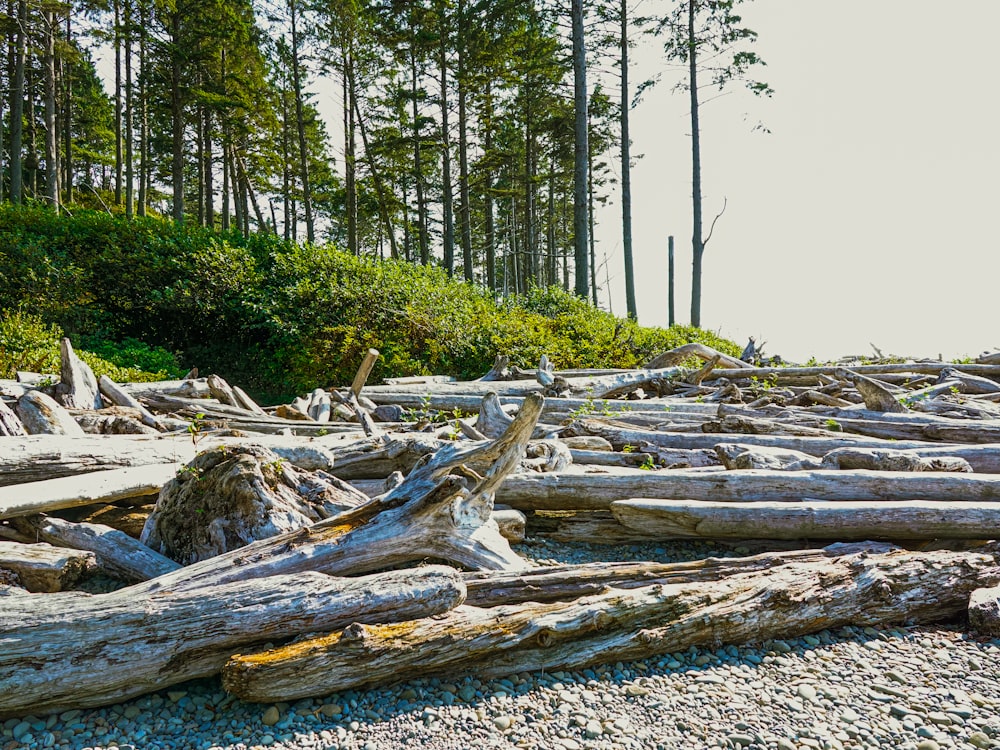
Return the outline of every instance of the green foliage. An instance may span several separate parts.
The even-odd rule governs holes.
[[[44,373],[57,373],[60,368],[60,341],[64,334],[59,326],[43,322],[41,317],[19,308],[0,313],[0,378],[13,379],[17,370]],[[77,349],[77,354],[93,371],[96,377],[106,375],[117,382],[153,381],[179,376],[176,362],[169,352],[133,339],[121,345],[105,342],[95,342],[94,351]]]
[[[559,368],[640,366],[655,355],[690,341],[699,341],[736,357],[739,346],[695,327],[649,328],[604,313],[557,287],[542,288],[497,302],[480,287],[450,279],[440,268],[356,257],[327,246],[299,246],[270,235],[239,236],[147,219],[127,220],[101,213],[77,211],[73,217],[59,217],[42,209],[2,207],[0,211],[0,308],[15,309],[24,304],[37,313],[40,327],[56,325],[115,368],[139,368],[175,378],[193,364],[242,385],[263,400],[283,398],[321,386],[348,384],[369,347],[382,352],[371,378],[442,373],[470,379],[487,371],[498,353],[523,367],[534,367],[544,352]]]
[[[46,324],[38,317],[18,309],[3,311],[0,315],[0,378],[13,379],[17,370],[45,373],[59,370],[59,347],[58,343],[61,333],[56,326]]]

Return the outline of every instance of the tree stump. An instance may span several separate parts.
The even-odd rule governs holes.
[[[185,565],[242,547],[252,542],[304,527],[367,502],[368,498],[325,472],[306,472],[295,468],[267,448],[251,445],[213,448],[200,454],[163,487],[158,501],[143,530],[141,540],[155,550]]]

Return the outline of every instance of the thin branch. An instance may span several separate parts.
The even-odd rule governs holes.
[[[707,237],[703,240],[702,245],[703,249],[707,245],[711,238],[717,221],[724,213],[726,209],[727,205],[727,199],[728,198],[724,197],[724,204],[722,208],[719,213],[715,216],[710,226],[710,229]]]

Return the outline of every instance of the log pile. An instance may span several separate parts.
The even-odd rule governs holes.
[[[246,701],[290,700],[429,674],[472,672],[486,676],[639,658],[705,644],[739,644],[804,634],[839,625],[932,621],[968,614],[970,625],[988,636],[1000,632],[1000,576],[993,539],[1000,539],[1000,355],[963,365],[929,362],[838,363],[827,367],[759,367],[694,343],[662,354],[641,370],[559,371],[545,357],[535,370],[512,367],[504,357],[480,380],[462,383],[439,377],[366,384],[379,352],[370,349],[349,388],[315,391],[288,404],[265,408],[218,376],[148,384],[120,384],[94,376],[64,340],[58,384],[0,382],[0,719],[110,703],[191,679],[221,673],[225,689]],[[537,567],[510,545],[528,536],[601,543],[704,539],[755,544],[782,551],[681,564],[617,563]],[[97,574],[122,582],[106,594],[74,590],[79,580]]]

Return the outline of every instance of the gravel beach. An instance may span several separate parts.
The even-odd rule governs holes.
[[[845,628],[744,647],[696,648],[643,661],[548,673],[522,673],[503,679],[481,681],[466,675],[410,680],[379,690],[353,691],[287,704],[247,704],[225,695],[217,679],[195,681],[109,707],[3,721],[0,749],[53,748],[116,750],[242,750],[265,747],[310,750],[358,750],[498,748],[626,750],[652,748],[745,748],[749,750],[1000,748],[1000,641],[968,637],[956,623],[933,627]],[[747,550],[702,543],[609,546],[557,544],[532,539],[516,549],[541,563],[628,560],[680,561],[703,557],[747,554]]]

